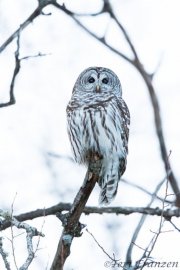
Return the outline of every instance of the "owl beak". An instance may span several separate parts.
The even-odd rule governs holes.
[[[101,90],[99,85],[97,85],[96,87],[96,91],[98,94]]]

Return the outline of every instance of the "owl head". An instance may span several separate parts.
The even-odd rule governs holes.
[[[84,70],[79,76],[76,82],[74,87],[73,92],[82,92],[83,95],[85,91],[87,94],[93,93],[94,95],[98,94],[102,95],[106,93],[112,93],[118,97],[122,97],[122,93],[120,81],[116,74],[111,70],[107,68],[101,67],[88,67],[90,68]]]

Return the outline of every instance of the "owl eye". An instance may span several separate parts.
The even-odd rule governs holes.
[[[108,78],[104,78],[102,81],[102,83],[107,84],[108,84],[109,81]]]
[[[96,80],[92,77],[91,76],[88,80],[89,83],[94,83],[95,81]]]

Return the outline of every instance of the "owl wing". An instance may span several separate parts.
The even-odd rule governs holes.
[[[121,122],[122,126],[122,130],[121,137],[123,142],[123,146],[125,147],[127,154],[128,152],[128,143],[129,133],[130,117],[130,113],[128,108],[124,100],[123,99],[119,99],[121,100],[118,100],[118,106],[121,117],[122,123]]]

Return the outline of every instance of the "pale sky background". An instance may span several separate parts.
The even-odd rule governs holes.
[[[14,205],[14,214],[21,213],[43,207],[48,207],[59,202],[72,202],[83,180],[86,170],[83,166],[76,165],[64,158],[59,159],[48,156],[49,151],[62,156],[72,156],[66,129],[66,117],[65,110],[70,97],[75,80],[81,71],[90,66],[105,66],[116,72],[121,81],[123,89],[123,96],[129,107],[131,115],[131,124],[128,163],[124,178],[153,192],[156,186],[165,177],[165,172],[160,156],[159,147],[155,132],[152,109],[147,90],[143,81],[135,69],[84,32],[71,18],[55,8],[48,6],[43,12],[51,12],[52,16],[40,16],[22,32],[20,42],[21,46],[20,57],[38,54],[38,52],[50,54],[45,57],[34,58],[21,62],[21,69],[16,81],[15,87],[16,105],[0,109],[0,208],[10,210],[14,198],[17,193]],[[149,72],[154,72],[160,60],[161,64],[154,79],[155,88],[159,99],[167,148],[173,151],[170,158],[174,172],[179,181],[180,177],[179,161],[180,157],[180,127],[178,117],[180,113],[180,31],[179,0],[113,0],[112,2],[116,13],[129,34],[136,48],[142,62]],[[115,253],[116,257],[124,261],[124,257],[136,224],[140,217],[139,213],[128,216],[102,215],[81,216],[81,220],[109,254]],[[108,259],[85,230],[83,236],[74,240],[71,250],[71,255],[67,260],[64,270],[77,270],[88,269],[101,270],[105,269],[104,264]],[[21,0],[16,1],[6,0],[0,0],[0,45],[6,40],[32,12],[37,7],[37,1],[33,0],[29,1]],[[60,222],[54,217],[46,217],[43,229],[46,237],[40,241],[40,249],[29,270],[49,269],[54,256],[62,229]],[[100,36],[107,30],[107,39],[114,47],[132,56],[118,29],[106,14],[91,18],[81,18],[83,22]],[[179,261],[180,270],[180,235],[175,230],[161,235],[153,253],[156,261]],[[0,102],[6,102],[9,97],[9,87],[14,68],[14,52],[17,48],[14,40],[0,56]],[[112,206],[146,206],[151,199],[141,192],[120,182],[117,198],[113,201]],[[95,0],[87,1],[76,0],[64,2],[70,10],[85,13],[98,11],[101,6],[101,1]],[[152,231],[158,230],[159,218],[149,216],[137,241],[138,245],[145,248],[152,236]],[[25,236],[20,236],[15,238],[16,250],[16,256],[19,267],[25,260]],[[11,233],[7,230],[0,235],[5,238],[4,243],[12,262],[12,252],[9,239]],[[99,186],[93,190],[87,205],[98,206]],[[44,220],[39,219],[28,222],[40,230]],[[142,251],[135,246],[133,256],[134,261],[138,259]],[[168,223],[163,230],[174,230]],[[166,191],[164,185],[160,193],[162,197]],[[5,268],[0,257],[0,270]],[[180,223],[178,219],[173,220],[180,229]],[[153,207],[162,205],[156,202]],[[15,229],[15,234],[20,233]]]

